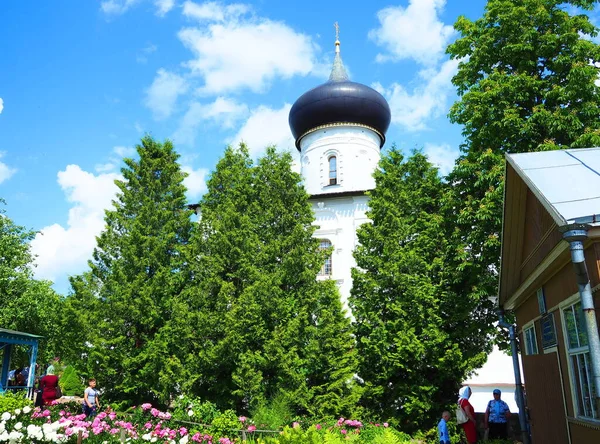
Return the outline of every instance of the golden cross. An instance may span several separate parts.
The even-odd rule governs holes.
[[[337,20],[334,24],[334,26],[336,30],[336,41],[339,41],[339,26]]]

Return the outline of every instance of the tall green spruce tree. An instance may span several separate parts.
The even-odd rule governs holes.
[[[443,218],[441,210],[445,187],[436,170],[422,153],[414,152],[407,160],[394,146],[381,159],[379,169],[375,172],[376,188],[371,191],[368,215],[373,223],[361,225],[357,233],[360,244],[354,254],[358,267],[352,270],[353,284],[349,305],[355,318],[354,326],[360,362],[359,376],[365,380],[365,393],[361,402],[372,415],[398,424],[407,432],[430,427],[435,419],[454,397],[461,381],[471,366],[481,363],[483,355],[476,364],[465,359],[458,344],[453,337],[453,331],[463,319],[457,318],[453,307],[461,302],[446,290],[450,272],[445,265],[445,254],[448,244],[443,232]]]
[[[243,144],[239,149],[228,148],[208,181],[208,191],[201,201],[199,228],[192,242],[193,275],[198,285],[191,285],[189,300],[195,302],[201,341],[196,379],[192,382],[195,393],[224,407],[233,407],[242,410],[254,407],[277,397],[283,398],[300,413],[331,414],[351,410],[356,400],[350,381],[355,371],[356,358],[347,317],[343,315],[337,289],[329,283],[318,283],[316,277],[324,257],[314,237],[313,214],[299,175],[291,171],[291,155],[278,153],[272,147],[254,164]]]
[[[122,168],[123,180],[117,182],[120,191],[113,203],[114,208],[105,212],[106,227],[97,240],[97,246],[90,262],[91,274],[72,280],[74,294],[71,306],[95,331],[89,339],[88,356],[89,375],[97,378],[108,399],[137,403],[143,401],[157,402],[164,405],[177,390],[179,382],[186,378],[183,365],[174,358],[176,349],[185,346],[174,334],[178,321],[175,312],[187,279],[184,249],[189,240],[192,226],[191,211],[187,209],[183,180],[185,176],[177,162],[178,156],[170,142],[159,143],[147,135],[137,147],[138,160],[124,159],[126,167]]]
[[[573,12],[575,7],[590,9],[599,2],[588,0],[489,0],[482,18],[473,21],[461,16],[454,26],[461,36],[446,50],[452,58],[461,59],[457,73],[453,80],[460,98],[451,108],[449,119],[462,125],[465,141],[461,148],[462,153],[448,179],[450,186],[444,208],[451,248],[447,257],[448,266],[456,271],[447,290],[463,295],[463,303],[456,308],[465,314],[471,313],[471,321],[460,326],[463,333],[473,341],[473,351],[489,349],[489,336],[494,332],[495,304],[489,300],[497,295],[504,178],[504,154],[600,145],[600,90],[596,84],[599,72],[594,62],[600,61],[600,46],[591,39],[597,35],[597,30],[586,15]]]

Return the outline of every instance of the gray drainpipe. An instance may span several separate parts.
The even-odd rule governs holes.
[[[591,359],[595,391],[595,404],[596,412],[600,414],[600,342],[594,304],[589,277],[585,261],[583,241],[587,238],[587,226],[578,226],[574,227],[570,227],[563,233],[563,237],[570,245],[571,256],[575,271],[585,320]]]
[[[524,395],[520,369],[518,355],[517,338],[515,326],[505,321],[503,310],[499,310],[498,314],[500,327],[508,328],[509,332],[515,381],[517,404],[519,408],[519,420],[523,444],[529,444],[530,442],[529,430],[526,416]]]

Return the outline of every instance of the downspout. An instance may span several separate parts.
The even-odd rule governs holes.
[[[503,310],[499,310],[498,314],[500,327],[508,328],[511,346],[511,349],[515,382],[516,401],[519,408],[519,420],[523,444],[530,444],[530,439],[526,415],[525,406],[524,394],[519,363],[516,330],[515,326],[505,321]]]
[[[586,329],[591,359],[595,392],[595,409],[597,414],[600,413],[600,340],[597,323],[594,302],[591,290],[591,286],[584,255],[584,247],[583,243],[587,236],[587,226],[583,226],[567,227],[567,231],[563,232],[563,237],[570,245],[571,257],[576,275],[579,292],[586,325]]]

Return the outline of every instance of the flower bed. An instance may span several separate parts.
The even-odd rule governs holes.
[[[206,426],[196,423],[189,423],[173,418],[172,414],[155,408],[149,404],[143,404],[127,414],[119,414],[109,410],[100,412],[93,420],[80,413],[82,405],[75,403],[70,404],[58,404],[42,409],[28,406],[0,414],[0,442],[19,443],[76,443],[79,435],[85,442],[106,444],[126,441],[132,443],[151,442],[175,444],[201,443],[208,444],[235,444],[244,443],[267,444],[300,444],[343,443],[372,444],[405,443],[412,442],[409,436],[393,429],[386,424],[364,424],[357,420],[341,419],[328,423],[324,422],[303,426],[296,422],[280,431],[259,431],[249,418],[236,416],[232,410],[216,415],[211,425]]]

